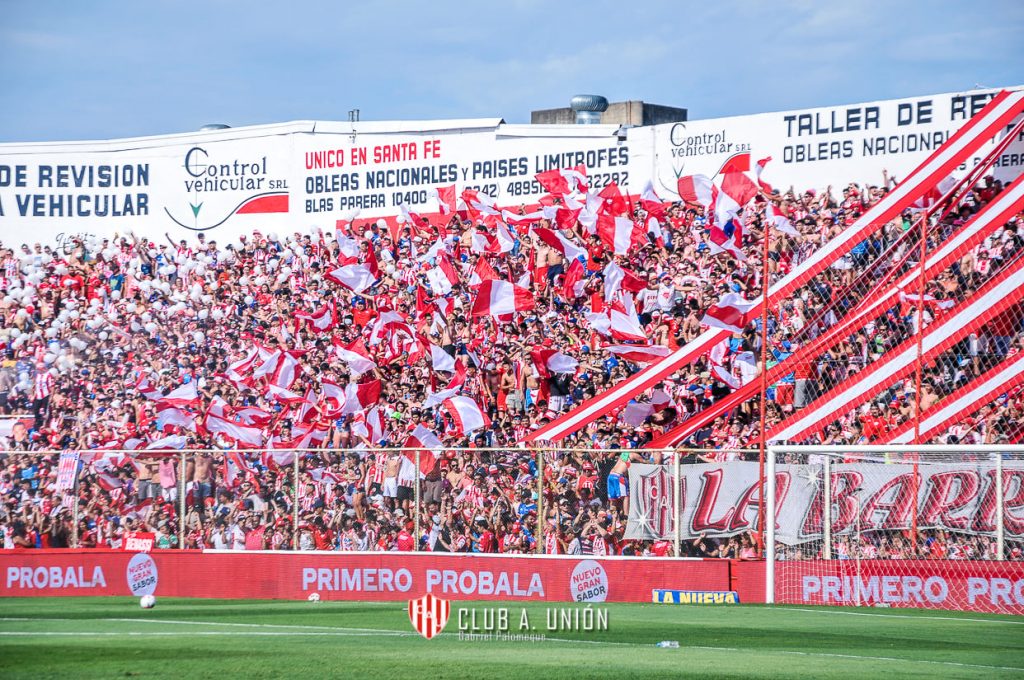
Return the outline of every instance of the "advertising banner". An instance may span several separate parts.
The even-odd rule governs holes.
[[[316,592],[321,599],[406,601],[430,593],[451,600],[471,600],[575,602],[650,602],[655,589],[716,591],[730,590],[729,560],[645,559],[612,559],[482,556],[422,553],[305,553],[162,551],[135,554],[117,551],[34,551],[0,552],[1,596],[104,595],[143,595],[220,598],[303,599]]]
[[[340,219],[397,216],[401,205],[416,213],[433,213],[439,210],[433,188],[456,185],[460,192],[470,187],[494,197],[500,206],[533,205],[545,193],[533,175],[548,169],[585,164],[596,188],[612,182],[628,185],[629,149],[615,134],[616,126],[550,126],[542,133],[531,133],[531,126],[506,126],[495,120],[425,123],[297,123],[163,137],[95,143],[0,145],[0,225],[11,230],[3,234],[31,233],[34,240],[70,247],[76,237],[133,233],[155,242],[193,238],[199,231],[222,244],[254,230],[308,233],[311,228],[333,230]]]
[[[759,503],[758,463],[737,461],[721,464],[698,464],[681,466],[680,495],[680,536],[686,541],[702,536],[731,536],[756,529]],[[832,535],[839,536],[859,532],[909,529],[913,519],[914,466],[909,464],[852,463],[831,465]],[[993,463],[928,464],[917,467],[917,528],[994,535],[996,527],[995,467]],[[784,545],[795,545],[823,538],[824,496],[823,465],[779,465],[776,469],[776,539]],[[630,500],[626,538],[661,539],[674,537],[674,471],[668,466],[633,464],[629,472]],[[1004,534],[1008,538],[1024,538],[1024,461],[1004,462]]]
[[[864,606],[878,605],[896,607],[933,608],[1024,615],[1024,566],[1018,562],[876,560],[832,560],[809,562],[777,562],[776,567],[776,602],[789,604]]]
[[[677,199],[677,179],[683,175],[703,174],[710,177],[719,173],[726,161],[738,154],[750,153],[752,162],[771,157],[761,178],[784,192],[792,186],[798,190],[833,188],[833,195],[841,198],[841,192],[850,182],[883,186],[883,170],[900,181],[927,158],[999,92],[993,89],[817,108],[665,124],[632,130],[630,136],[633,184],[650,180],[662,199]],[[1001,155],[993,171],[997,179],[1012,179],[1024,171],[1024,139],[1019,138]],[[955,173],[957,177],[977,163],[996,142],[990,142]]]
[[[650,181],[663,200],[676,200],[676,178],[690,174],[714,175],[736,154],[750,153],[753,160],[772,157],[762,178],[780,188],[841,189],[851,182],[882,184],[882,169],[901,180],[998,92],[993,89],[625,129],[612,125],[509,125],[498,119],[348,123],[309,121],[110,141],[0,144],[0,232],[6,246],[29,240],[70,247],[76,237],[133,233],[152,241],[189,239],[200,232],[222,244],[254,230],[284,234],[318,228],[329,230],[358,210],[360,219],[397,216],[401,205],[418,214],[438,212],[432,189],[454,185],[459,192],[470,187],[493,197],[499,207],[533,206],[545,193],[534,176],[541,171],[584,164],[592,187],[599,189],[612,182],[635,195]],[[998,160],[995,176],[1007,179],[1024,170],[1024,142],[1017,140]]]

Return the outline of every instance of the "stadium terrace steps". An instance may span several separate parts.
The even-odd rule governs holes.
[[[771,442],[794,441],[818,432],[840,415],[872,398],[908,375],[914,370],[918,353],[918,338],[915,334],[886,354],[882,359],[871,364],[863,371],[837,385],[796,413],[770,429],[766,434],[766,439]],[[947,350],[1024,298],[1024,268],[1012,268],[988,282],[982,288],[964,302],[958,309],[926,329],[921,344],[922,357],[932,357]]]
[[[1005,359],[989,370],[947,396],[921,417],[909,420],[887,435],[881,443],[890,444],[911,444],[915,436],[915,428],[920,420],[919,431],[920,441],[925,441],[934,433],[956,424],[956,422],[970,415],[982,404],[990,403],[1001,394],[1024,383],[1024,353],[1019,353]]]
[[[852,225],[815,252],[769,290],[768,305],[776,303],[789,296],[849,252],[868,234],[901,213],[948,176],[984,144],[1005,128],[1018,115],[1024,111],[1024,92],[1003,91],[952,136],[923,163]],[[622,405],[701,356],[717,343],[731,335],[728,331],[711,329],[663,359],[587,401],[575,409],[527,435],[521,442],[558,441]],[[758,299],[750,314],[760,314],[762,301]]]

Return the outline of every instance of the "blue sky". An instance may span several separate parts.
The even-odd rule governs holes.
[[[895,1],[836,2],[801,0],[768,2],[569,2],[510,0],[501,3],[292,1],[276,3],[177,0],[61,2],[0,0],[0,142],[106,138],[188,131],[212,121],[240,125],[303,119],[345,120],[349,109],[360,108],[363,120],[502,117],[511,122],[528,122],[530,110],[564,106],[576,92],[602,93],[611,100],[634,99],[689,108],[691,119],[852,102],[1024,83],[1024,1],[906,3]]]

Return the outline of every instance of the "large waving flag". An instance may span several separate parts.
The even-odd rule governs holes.
[[[336,306],[333,299],[319,309],[311,313],[300,312],[295,314],[295,318],[306,321],[309,328],[318,333],[324,333],[333,329],[337,322]]]
[[[420,472],[425,475],[432,469],[437,457],[437,451],[441,449],[443,445],[437,436],[421,424],[411,432],[403,444],[401,448],[410,449],[402,452],[410,461],[415,463],[415,455],[419,450],[420,458]]]
[[[644,230],[627,217],[620,217],[603,214],[598,216],[596,224],[598,234],[603,244],[617,255],[626,255],[634,246],[641,245],[645,239]]]
[[[714,305],[708,308],[701,322],[708,326],[738,333],[742,331],[749,322],[748,313],[758,303],[745,300],[742,296],[736,293],[727,293]]]
[[[336,268],[329,271],[324,274],[325,278],[335,283],[351,290],[357,293],[360,293],[374,285],[376,277],[367,265],[355,263],[357,264],[347,264]]]
[[[505,281],[495,280],[489,280],[481,283],[472,311],[472,316],[490,316],[504,321],[511,318],[514,313],[530,311],[535,308],[535,300],[530,290]]]
[[[353,376],[357,378],[361,375],[376,368],[376,364],[370,357],[362,338],[358,338],[354,341],[346,345],[339,338],[332,339],[335,355],[347,364],[349,370]]]
[[[455,396],[444,401],[442,406],[452,418],[454,422],[459,435],[465,435],[490,426],[490,420],[473,398],[466,396]]]
[[[580,257],[585,258],[587,254],[586,250],[571,240],[565,237],[560,232],[547,228],[537,227],[532,230],[543,241],[560,252],[568,260],[576,259]]]
[[[603,348],[610,353],[632,362],[646,364],[654,362],[670,354],[671,350],[667,347],[661,345],[633,344],[631,345],[609,345]]]

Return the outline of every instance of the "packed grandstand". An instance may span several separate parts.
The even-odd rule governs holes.
[[[962,186],[935,182],[915,203],[878,222],[863,221],[904,179],[886,175],[853,177],[843,187],[772,187],[771,164],[747,157],[717,177],[683,176],[675,200],[662,200],[651,187],[632,195],[614,184],[591,186],[583,165],[538,174],[547,195],[537,206],[507,206],[475,190],[441,187],[429,212],[404,209],[398,220],[345,219],[329,226],[277,233],[254,231],[229,242],[201,232],[194,239],[154,238],[127,232],[86,235],[61,247],[5,232],[0,252],[0,311],[3,315],[0,409],[9,417],[0,487],[4,548],[121,547],[127,532],[152,532],[156,548],[281,549],[675,555],[671,538],[626,538],[629,465],[670,460],[667,448],[682,447],[682,464],[759,459],[765,440],[829,444],[1019,443],[1024,436],[1024,391],[1019,380],[1024,334],[1019,275],[1024,241],[1020,187],[977,172]],[[994,543],[988,534],[933,530],[876,532],[839,541],[840,557],[993,559]],[[683,540],[680,555],[755,558],[762,548],[756,532],[726,531]],[[702,350],[587,421],[564,427],[568,415],[694,345]],[[81,470],[76,488],[58,488],[61,451],[78,451]],[[854,242],[794,284],[791,276],[851,235]],[[766,287],[782,283],[789,292],[761,307]],[[1006,557],[1022,560],[1021,543],[1010,540]],[[860,389],[864,399],[836,400]]]

